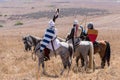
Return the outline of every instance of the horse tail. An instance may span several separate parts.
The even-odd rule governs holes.
[[[72,62],[73,50],[73,46],[69,44],[68,50],[70,54],[69,60],[70,60],[69,68],[71,66]]]
[[[105,56],[107,61],[108,66],[110,66],[110,62],[111,52],[110,43],[106,41],[105,40],[106,45],[106,49],[105,54],[106,52]]]
[[[89,65],[92,70],[93,68],[93,59],[94,49],[93,44],[94,43],[90,42],[90,53],[89,53],[90,65]]]

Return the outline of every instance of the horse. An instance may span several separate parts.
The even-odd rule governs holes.
[[[93,58],[94,48],[93,47],[93,43],[89,41],[80,41],[80,38],[74,38],[75,51],[73,55],[73,57],[76,57],[77,68],[78,66],[78,62],[80,57],[81,58],[81,62],[82,64],[83,62],[82,67],[85,66],[85,71],[86,71],[88,67],[92,69],[92,73],[94,71],[94,67],[93,62],[94,61]],[[67,42],[71,44],[72,44],[72,40],[70,36],[68,35],[66,39]],[[88,56],[89,56],[89,67],[88,64]],[[82,61],[83,59],[84,61],[85,62]],[[86,65],[83,65],[84,64]],[[89,55],[88,55],[88,54],[89,54]]]
[[[25,50],[26,51],[33,51],[31,57],[32,55],[32,58],[35,62],[36,58],[36,54],[34,59],[33,53],[34,55],[35,46],[43,39],[38,37],[31,35],[33,36],[29,35],[25,35],[27,36],[22,37],[22,40],[24,44]],[[32,50],[32,48],[33,48],[33,49]]]
[[[60,55],[62,62],[64,67],[60,74],[62,75],[64,71],[67,67],[69,68],[68,73],[69,71],[71,66],[72,60],[73,49],[72,46],[65,42],[60,42],[59,45],[60,43],[60,47],[59,48],[55,50],[56,54]],[[42,63],[42,68],[44,74],[45,72],[44,66],[45,68],[44,60],[44,49],[41,54],[39,49],[41,44],[39,43],[41,42],[39,42],[36,44],[37,45],[33,47],[35,48],[34,51],[38,58],[38,75],[40,70],[40,66]],[[30,35],[31,36],[28,36],[24,37],[29,39],[26,40],[26,43],[31,42],[29,40],[33,41],[31,40],[35,39],[35,41],[39,41],[39,40],[35,37]],[[51,57],[54,53],[55,52],[51,50],[50,53],[50,55]],[[26,47],[26,46],[29,44],[25,44],[25,49]],[[32,42],[30,43],[34,44],[34,42]]]
[[[110,62],[111,52],[110,43],[107,41],[103,41],[105,40],[101,41],[97,41],[98,44],[96,45],[94,45],[94,54],[99,53],[101,60],[101,68],[104,68],[105,66],[106,61],[109,68],[110,64]]]
[[[100,41],[96,41],[94,44],[94,54],[99,53],[101,60],[101,68],[104,68],[105,66],[106,61],[109,68],[110,65],[110,61],[111,53],[110,43],[108,41],[102,40]],[[81,40],[86,41],[88,41],[88,39],[87,35],[86,35],[83,33],[82,32],[80,36]],[[85,65],[83,64],[84,60],[83,59],[82,62],[83,60],[82,64]]]

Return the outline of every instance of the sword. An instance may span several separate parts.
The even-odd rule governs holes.
[[[54,52],[55,58],[56,56],[56,52],[54,48],[53,41],[51,40],[52,47]]]

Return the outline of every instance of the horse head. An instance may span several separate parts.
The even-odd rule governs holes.
[[[35,49],[35,47],[41,40],[41,38],[35,36],[29,35],[26,36],[22,38],[26,52],[27,51],[33,50],[32,49],[33,46]]]
[[[25,50],[28,51],[33,50],[31,49],[32,47],[32,41],[30,40],[30,36],[26,36],[22,38],[22,40],[24,44]]]

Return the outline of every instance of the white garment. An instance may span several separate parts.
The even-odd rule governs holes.
[[[60,46],[60,41],[58,39],[54,39],[57,37],[57,29],[55,27],[55,36],[54,34],[52,41],[53,39],[53,45],[55,50],[59,48]],[[47,48],[53,51],[53,48],[51,42],[47,45]]]
[[[53,45],[55,50],[59,48],[60,46],[60,41],[57,39],[56,38],[53,42]],[[47,45],[47,48],[53,51],[53,48],[51,42]]]

